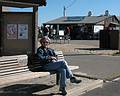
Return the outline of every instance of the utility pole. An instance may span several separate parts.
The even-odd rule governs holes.
[[[64,6],[63,9],[63,15],[65,18],[66,14],[66,9],[70,8],[77,0],[72,0],[72,1],[68,6]]]
[[[63,15],[65,18],[66,14],[66,7],[64,5],[63,10]]]
[[[2,41],[2,5],[0,3],[0,57],[2,54],[2,43],[1,45]]]
[[[120,14],[119,16],[119,55],[120,53]]]

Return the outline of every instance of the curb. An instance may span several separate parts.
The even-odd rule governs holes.
[[[96,54],[78,54],[75,53],[71,54],[64,54],[64,56],[74,56],[85,55],[98,55]]]
[[[79,72],[81,73],[78,74],[80,74],[77,78],[81,79],[82,81],[82,82],[78,84],[74,84],[68,83],[66,84],[68,85],[66,89],[67,89],[67,95],[65,96],[78,96],[92,90],[97,88],[101,88],[103,85],[104,81],[96,78],[91,78],[93,77],[89,78],[86,78],[86,76],[88,77],[86,73]],[[41,91],[33,93],[33,96],[48,96],[46,95],[51,96],[61,96],[58,90],[59,90],[59,86],[54,86],[54,87],[46,89],[46,90]],[[81,77],[84,76],[85,76],[85,77]]]
[[[100,79],[96,80],[94,80],[82,78],[80,79],[84,82],[81,83],[76,85],[77,84],[72,84],[68,83],[67,90],[67,95],[65,96],[78,96],[92,90],[96,88],[102,87],[103,85],[103,80],[98,80]],[[33,93],[33,96],[61,96],[59,90],[58,92],[59,88],[58,86],[53,86],[55,87],[48,88],[48,89]]]
[[[77,96],[83,94],[96,88],[104,86],[103,85],[103,80],[96,80],[93,82],[89,82],[89,84],[87,85],[85,84],[81,87],[79,86],[72,89],[68,90],[68,94],[66,95],[71,96]]]

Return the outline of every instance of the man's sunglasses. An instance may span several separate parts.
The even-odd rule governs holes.
[[[41,42],[44,43],[50,43],[48,42]]]

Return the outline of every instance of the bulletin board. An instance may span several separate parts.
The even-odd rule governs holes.
[[[2,16],[3,16],[2,18],[4,22],[3,26],[1,27],[3,28],[2,47],[3,48],[2,51],[4,55],[10,55],[25,54],[32,52],[32,34],[33,36],[32,32],[33,28],[32,30],[32,21],[33,17],[31,16],[33,16],[31,12],[4,12]]]

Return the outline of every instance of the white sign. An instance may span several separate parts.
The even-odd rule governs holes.
[[[28,24],[18,24],[18,39],[28,39]]]
[[[95,25],[94,28],[94,33],[100,32],[99,31],[104,29],[104,26],[100,25]]]
[[[59,30],[59,34],[60,36],[64,36],[64,30]]]

